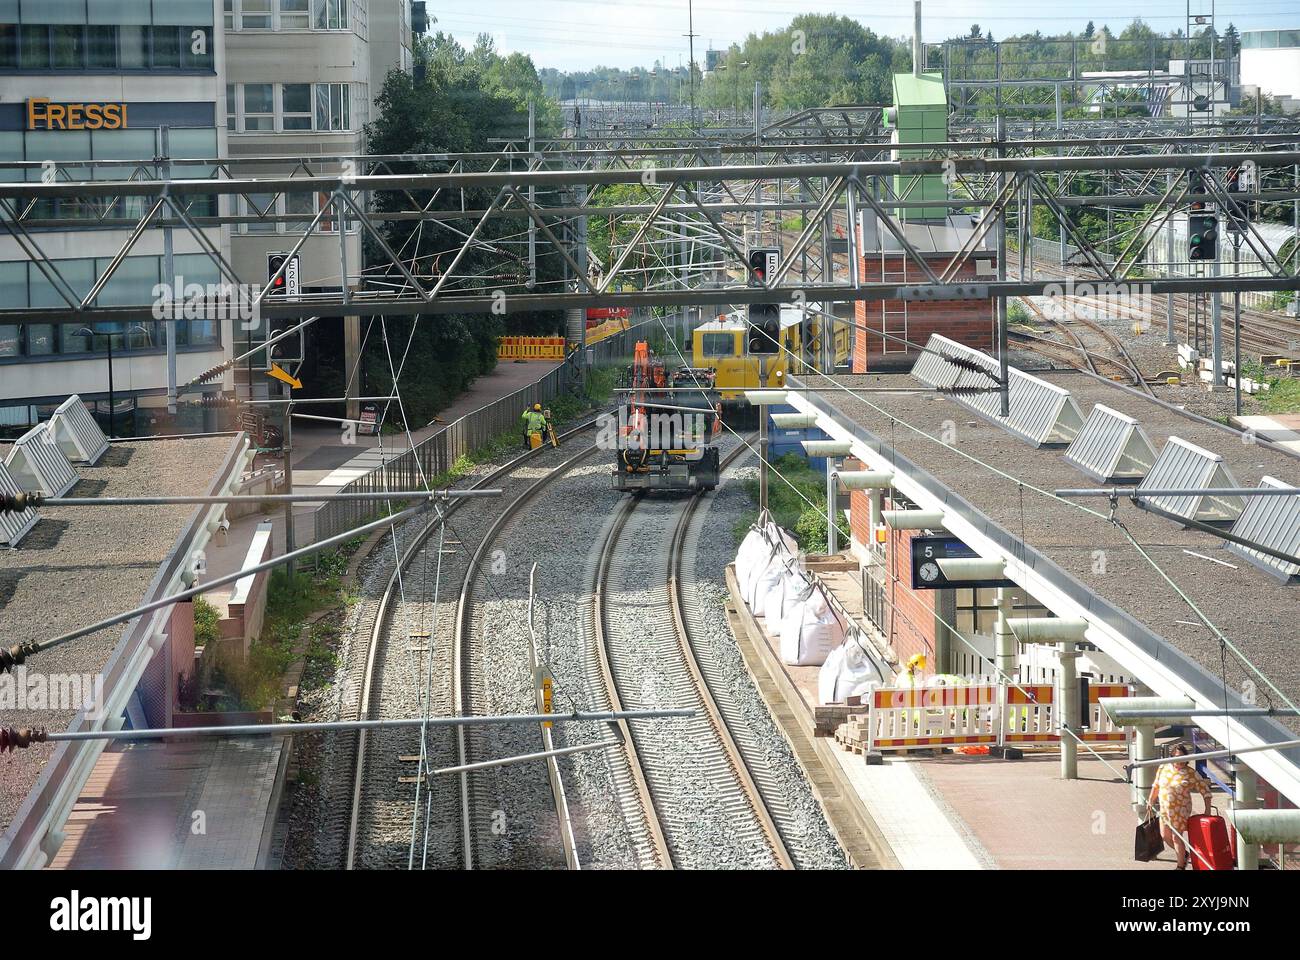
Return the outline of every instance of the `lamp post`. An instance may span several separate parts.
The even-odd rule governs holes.
[[[112,438],[116,432],[114,375],[112,346],[114,331],[97,331],[88,326],[80,329],[73,335],[89,337],[92,342],[92,351],[95,338],[102,336],[106,337],[107,343],[109,409],[109,437]],[[139,324],[125,329],[122,334],[127,337],[126,346],[130,348],[129,338],[130,334],[136,331],[144,333],[147,339],[149,331]]]

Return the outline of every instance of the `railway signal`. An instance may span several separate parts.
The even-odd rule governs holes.
[[[291,259],[287,253],[267,253],[267,279],[271,286],[267,297],[297,299],[301,293],[300,274],[300,258],[295,254]]]
[[[780,257],[780,247],[755,247],[748,250],[747,257],[747,263],[749,271],[749,283],[757,285],[766,285],[769,279],[775,275],[779,267]]]
[[[1214,214],[1192,214],[1189,218],[1189,261],[1211,261],[1217,259],[1217,220]]]
[[[780,353],[780,305],[775,303],[767,304],[751,304],[748,308],[748,328],[746,332],[747,352],[751,355],[768,355]]]

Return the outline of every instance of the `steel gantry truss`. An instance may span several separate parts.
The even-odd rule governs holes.
[[[1067,122],[1048,129],[966,123],[949,141],[906,145],[908,160],[868,119],[875,107],[809,110],[745,133],[690,133],[673,140],[612,129],[594,137],[581,127],[562,139],[503,142],[500,150],[458,154],[75,162],[40,165],[44,181],[0,183],[0,229],[48,281],[61,304],[42,308],[0,304],[0,323],[134,322],[157,318],[154,303],[102,305],[100,295],[147,230],[161,225],[188,232],[227,283],[252,290],[262,318],[276,320],[353,316],[572,310],[595,306],[658,307],[768,302],[986,299],[1042,294],[1054,278],[1033,278],[1032,265],[1017,278],[954,282],[978,246],[1027,225],[1036,206],[1046,208],[1083,265],[1102,281],[1138,279],[1139,264],[1157,229],[1189,201],[1213,202],[1233,222],[1264,271],[1255,276],[1141,277],[1147,293],[1296,290],[1296,261],[1287,262],[1247,217],[1247,203],[1300,203],[1300,123],[1272,118],[1243,123],[1232,117],[1188,135],[1161,121]],[[276,223],[290,252],[297,252],[324,224],[360,230],[372,244],[372,261],[333,292],[303,294],[293,302],[266,299],[274,278],[240,276],[210,235],[214,228]],[[41,245],[44,230],[121,230],[118,251],[89,290],[75,289]],[[936,206],[974,215],[967,241],[941,261],[917,251],[906,235],[908,210]],[[896,243],[923,280],[909,283],[861,282],[859,211]],[[895,194],[892,178],[938,173],[949,177],[951,200],[915,200]],[[744,248],[776,239],[785,253],[780,271],[760,285],[746,274]],[[392,248],[384,226],[404,222],[447,239],[435,254]],[[1098,246],[1075,225],[1082,212],[1132,214]],[[593,221],[608,225],[612,239],[605,262],[588,262],[586,230]],[[316,215],[272,213],[281,194],[319,196]],[[1259,175],[1250,193],[1227,193],[1225,172],[1249,162]],[[502,266],[477,275],[460,267],[475,248],[495,256]],[[563,280],[536,281],[541,256],[563,264]],[[6,163],[0,166],[30,180],[35,163]],[[639,185],[635,200],[610,193],[617,185]],[[270,204],[253,204],[251,196],[272,196]],[[251,212],[236,213],[241,196]],[[838,109],[842,125],[826,122]],[[69,205],[77,217],[57,215]]]

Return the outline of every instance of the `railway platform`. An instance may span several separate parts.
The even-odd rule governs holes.
[[[861,752],[840,746],[831,736],[814,736],[817,723],[817,666],[794,666],[780,662],[779,641],[763,618],[752,616],[744,604],[733,571],[729,571],[733,629],[764,697],[814,784],[834,830],[851,855],[866,834],[877,842],[877,864],[854,857],[855,866],[896,866],[905,869],[981,870],[992,869],[1170,869],[1173,864],[1172,850],[1151,863],[1134,863],[1132,855],[1134,816],[1129,805],[1130,788],[1122,778],[1123,755],[1113,753],[1104,760],[1088,755],[1080,756],[1078,780],[1059,779],[1056,753],[1029,754],[1017,761],[952,753],[888,755],[881,764],[867,764]],[[869,626],[847,578],[833,573],[817,577],[864,629]],[[853,821],[844,808],[857,807],[870,822]]]

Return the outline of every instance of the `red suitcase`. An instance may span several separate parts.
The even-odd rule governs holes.
[[[1211,806],[1211,814],[1191,815],[1187,822],[1187,834],[1192,848],[1189,854],[1193,870],[1230,870],[1236,867],[1225,819],[1215,813],[1215,808]]]

